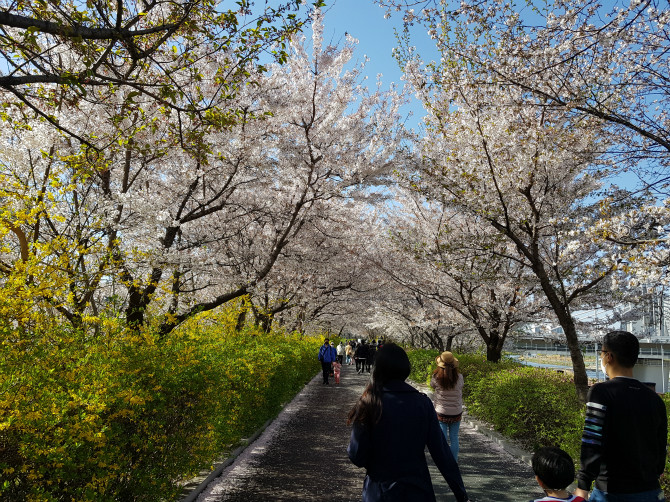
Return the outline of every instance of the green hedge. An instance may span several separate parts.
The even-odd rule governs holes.
[[[670,449],[669,447],[668,454],[666,457],[666,463],[665,470],[661,478],[661,483],[667,500],[670,500]],[[670,393],[666,393],[661,396],[665,402],[667,415],[670,416]],[[668,438],[668,444],[670,447],[670,432]]]
[[[26,340],[22,345],[0,343],[0,499],[36,501],[76,500],[81,501],[144,501],[175,500],[180,491],[178,480],[191,478],[227,449],[231,449],[271,417],[315,375],[319,367],[316,355],[320,341],[282,333],[266,334],[250,328],[241,333],[234,332],[235,315],[220,316],[209,316],[204,323],[192,323],[162,339],[149,333],[135,334],[117,332],[95,338],[54,327],[44,332],[4,333],[5,339]]]
[[[438,350],[412,350],[410,349],[406,351],[411,364],[411,372],[409,378],[416,382],[429,384],[431,372],[436,367],[435,360],[440,353]]]
[[[516,440],[525,447],[533,451],[542,446],[551,445],[560,447],[569,453],[575,459],[579,457],[579,449],[584,421],[584,407],[577,397],[571,377],[567,375],[532,367],[517,367],[495,372],[469,383],[469,390],[466,402],[469,413],[492,424],[497,431]]]

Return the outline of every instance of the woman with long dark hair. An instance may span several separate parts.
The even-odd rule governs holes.
[[[435,502],[435,496],[425,455],[426,445],[439,470],[449,485],[458,502],[468,501],[467,495],[458,466],[440,429],[433,405],[429,398],[405,382],[410,373],[410,362],[404,350],[395,344],[384,344],[377,353],[370,381],[358,401],[349,413],[348,422],[353,428],[348,449],[349,458],[355,465],[366,468],[362,500],[366,502],[393,501]]]
[[[439,424],[449,445],[454,458],[458,462],[459,444],[459,430],[463,410],[462,401],[462,394],[464,381],[463,376],[458,370],[459,362],[450,351],[444,351],[436,359],[437,366],[432,375],[430,385],[435,391],[434,397],[435,407]]]

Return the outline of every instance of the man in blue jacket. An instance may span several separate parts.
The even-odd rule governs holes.
[[[320,348],[318,355],[318,360],[322,363],[323,379],[323,384],[328,386],[329,382],[329,377],[330,371],[332,364],[337,358],[337,353],[335,348],[330,346],[329,340],[330,339],[326,338],[323,345]]]

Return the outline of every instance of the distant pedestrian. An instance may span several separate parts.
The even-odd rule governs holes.
[[[349,457],[354,464],[366,469],[362,498],[363,502],[435,502],[435,495],[425,454],[426,446],[439,470],[459,502],[466,502],[468,498],[459,469],[440,430],[433,406],[429,398],[405,382],[410,373],[410,362],[404,350],[395,344],[390,343],[384,345],[377,355],[370,381],[359,399],[348,415],[348,424],[353,425],[348,452]]]
[[[578,487],[575,493],[593,502],[619,501],[644,502],[661,502],[665,499],[658,479],[665,469],[667,437],[667,417],[665,405],[660,397],[643,383],[633,377],[633,368],[639,356],[639,342],[633,334],[625,331],[615,331],[605,334],[601,355],[601,365],[610,380],[592,385],[587,396],[586,415],[581,446],[581,467],[577,475]],[[590,498],[588,494],[595,480]]]
[[[334,343],[335,342],[330,342],[331,349],[332,348],[335,352],[335,358],[334,362],[336,362],[338,359],[337,353],[337,349]],[[332,364],[331,364],[329,376],[332,377],[334,377],[334,369]]]
[[[537,450],[532,458],[532,467],[537,481],[539,485],[544,491],[547,496],[530,502],[584,502],[584,498],[576,495],[572,495],[567,491],[567,487],[575,480],[575,468],[574,463],[569,454],[557,447],[544,447]]]
[[[318,360],[322,363],[323,382],[324,386],[329,384],[329,376],[332,367],[332,363],[336,361],[337,356],[335,348],[330,345],[328,337],[326,338],[323,345],[320,348],[318,355]]]
[[[367,358],[367,345],[363,343],[358,343],[354,353],[355,364],[357,373],[362,373],[365,369],[365,365]]]
[[[459,446],[459,431],[463,409],[463,400],[462,396],[464,381],[463,375],[458,370],[459,362],[450,351],[444,351],[436,358],[437,366],[431,377],[430,385],[434,390],[434,402],[438,420],[445,437],[449,444],[454,458],[458,462]]]
[[[350,366],[353,362],[353,356],[354,350],[351,344],[347,344],[345,351],[346,357],[346,364]]]
[[[344,357],[346,353],[346,348],[343,342],[341,340],[336,349],[337,351],[337,358],[339,363],[343,365],[344,359]]]
[[[365,369],[369,374],[373,365],[377,350],[376,349],[376,345],[373,343],[366,343],[367,349],[367,353],[365,367]]]
[[[341,371],[342,364],[338,361],[333,362],[333,370],[334,374],[335,384],[339,384],[340,383]]]

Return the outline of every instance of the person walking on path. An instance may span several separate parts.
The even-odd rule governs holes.
[[[340,342],[336,348],[337,354],[337,359],[340,364],[344,364],[344,358],[346,351],[345,345],[341,340]]]
[[[347,344],[345,351],[346,355],[346,364],[351,366],[353,357],[354,350],[351,344]]]
[[[365,366],[367,358],[367,344],[363,343],[359,343],[356,348],[354,354],[356,369],[357,373],[361,373],[365,370]]]
[[[338,361],[340,360],[336,360],[332,365],[333,369],[333,374],[335,382],[335,384],[340,384],[341,372],[342,364]]]
[[[393,501],[434,502],[436,499],[425,454],[426,445],[440,472],[456,497],[457,502],[466,502],[468,498],[458,466],[439,427],[433,406],[429,398],[405,382],[410,373],[410,362],[404,350],[395,344],[386,344],[377,354],[370,381],[359,399],[349,413],[347,423],[353,426],[348,451],[349,458],[355,465],[366,469],[362,498],[363,502]]]
[[[581,444],[581,467],[577,475],[578,489],[574,493],[593,502],[659,502],[665,500],[658,480],[665,468],[667,439],[667,416],[665,406],[661,398],[644,384],[633,378],[633,367],[637,361],[639,353],[639,342],[633,334],[625,331],[614,331],[605,334],[601,355],[601,365],[609,380],[592,386],[587,396],[586,415]],[[588,493],[596,481],[590,499]]]
[[[323,345],[320,348],[318,355],[318,360],[321,362],[323,375],[323,384],[328,386],[329,382],[329,375],[331,371],[332,363],[337,359],[337,354],[335,348],[330,345],[328,337],[326,338]]]
[[[365,365],[365,369],[369,374],[373,365],[377,350],[376,349],[376,345],[372,343],[367,343],[367,355]]]
[[[459,431],[463,409],[463,400],[462,396],[464,381],[463,375],[458,370],[459,362],[450,351],[444,351],[436,358],[437,366],[432,374],[430,384],[434,391],[434,402],[439,424],[450,447],[454,459],[458,462],[459,446]]]

